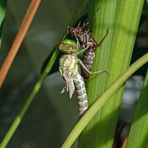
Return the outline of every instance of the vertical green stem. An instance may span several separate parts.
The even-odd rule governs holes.
[[[114,81],[112,85],[104,92],[102,96],[98,98],[80,119],[66,139],[62,146],[62,148],[70,148],[74,142],[78,137],[84,129],[96,114],[105,104],[108,101],[110,101],[111,97],[125,82],[131,75],[146,63],[148,62],[148,53],[139,59],[129,67],[127,71],[121,75],[118,79]],[[88,138],[86,142],[90,140]],[[100,147],[98,144],[96,147]],[[100,135],[103,133],[99,133]]]
[[[92,24],[94,36],[98,43],[106,32],[107,29],[109,29],[109,34],[106,38],[104,42],[102,43],[101,47],[96,50],[96,56],[93,67],[93,71],[101,69],[107,69],[111,75],[104,74],[96,76],[91,76],[88,82],[87,88],[88,92],[89,103],[92,104],[104,91],[114,81],[129,65],[132,54],[134,44],[139,22],[144,1],[145,0],[109,0],[111,1],[105,0],[93,0],[90,8],[93,16],[89,16],[94,18]],[[123,86],[119,91],[110,98],[110,100],[104,107],[95,117],[90,123],[81,135],[79,139],[79,148],[83,147],[88,148],[92,147],[95,148],[99,147],[104,148],[108,148],[112,147],[113,140],[117,121],[119,108],[121,103],[121,100],[123,92]]]
[[[138,100],[137,107],[135,112],[135,116],[132,124],[129,136],[128,141],[126,148],[141,148],[148,147],[148,102],[147,104],[148,98],[148,70],[147,73],[145,80],[145,83],[141,92],[140,97]]]
[[[43,73],[40,77],[39,79],[34,86],[32,91],[28,98],[24,104],[22,108],[18,114],[15,118],[9,129],[3,139],[0,145],[0,148],[5,148],[12,137],[16,130],[20,124],[24,116],[30,105],[39,91],[48,73],[51,69],[53,64],[54,64],[54,60],[55,61],[57,56],[59,52],[60,51],[56,50],[55,51],[52,56],[47,65]]]

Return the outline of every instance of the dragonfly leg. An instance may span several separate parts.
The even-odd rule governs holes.
[[[109,74],[111,74],[107,71],[109,70],[104,70],[94,71],[92,72],[87,69],[87,68],[79,58],[78,60],[80,64],[84,69],[84,71],[85,69],[87,73],[92,74],[100,74],[105,72]]]
[[[80,47],[80,43],[78,38],[75,34],[76,41],[77,43],[77,47]]]
[[[106,33],[102,39],[98,44],[98,47],[100,47],[107,36],[109,32],[109,29],[107,29]]]
[[[82,51],[77,52],[77,56],[78,55],[82,53],[88,49],[87,47],[81,50]]]

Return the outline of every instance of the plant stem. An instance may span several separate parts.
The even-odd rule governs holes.
[[[103,94],[102,96],[98,98],[95,102],[82,117],[75,126],[72,130],[68,137],[66,139],[62,146],[62,148],[67,148],[71,147],[74,142],[78,137],[80,134],[91,120],[95,115],[105,104],[110,98],[125,82],[131,75],[146,63],[148,62],[148,53],[145,54],[145,55],[140,58],[129,67],[127,71],[120,76]]]
[[[95,58],[93,65],[92,71],[96,71],[102,69],[107,69],[111,75],[103,74],[95,76],[91,75],[88,81],[87,86],[87,93],[90,106],[99,96],[101,96],[108,87],[128,68],[130,63],[134,47],[136,35],[137,34],[139,22],[141,15],[144,0],[108,0],[93,0],[89,3],[95,3],[90,6],[90,11],[93,11],[92,15],[90,15],[90,18],[93,18],[92,27],[92,32],[97,42],[101,40],[107,29],[109,29],[109,33],[106,38],[98,49],[96,49]],[[122,100],[124,89],[124,84],[110,99],[108,103],[106,104],[89,124],[80,136],[78,142],[78,148],[84,148],[82,147],[88,148],[92,147],[94,148],[98,147],[105,148],[110,148],[112,147],[119,114],[119,110]]]
[[[53,54],[46,67],[39,79],[34,86],[32,91],[30,95],[24,104],[22,108],[18,114],[15,118],[8,131],[7,132],[0,145],[0,148],[5,148],[12,137],[16,130],[20,124],[25,114],[33,100],[39,91],[47,75],[51,69],[53,64],[54,64],[54,62],[56,59],[59,52],[57,48]]]
[[[28,9],[24,18],[17,34],[14,40],[7,56],[3,64],[1,69],[0,70],[0,89],[2,85],[11,66],[17,53],[24,38],[27,32],[34,17],[37,11],[40,4],[41,0],[32,0]]]

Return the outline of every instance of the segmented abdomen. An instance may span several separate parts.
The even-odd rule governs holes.
[[[93,63],[95,56],[95,52],[94,48],[89,48],[84,52],[84,56],[82,60],[83,63],[88,70],[91,71]],[[89,73],[83,68],[81,68],[82,76],[85,78],[83,79],[88,79],[89,75]]]
[[[69,91],[69,95],[71,99],[75,89],[76,87],[78,102],[79,117],[80,116],[87,110],[88,106],[88,104],[86,90],[84,81],[82,77],[79,73],[78,68],[78,64],[77,57],[72,55],[63,55],[60,59],[60,65],[59,69],[60,73],[64,79],[65,81],[65,85],[63,91],[62,89],[62,94],[65,91]]]
[[[74,79],[74,81],[77,93],[78,101],[79,116],[80,116],[87,110],[88,106],[88,102],[86,90],[84,81],[82,77],[78,72],[76,76]]]

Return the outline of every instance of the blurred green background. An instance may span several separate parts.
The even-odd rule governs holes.
[[[52,1],[44,0],[41,4],[37,13],[21,47],[9,72],[0,93],[0,139],[2,139],[9,126],[27,98],[39,76],[42,65],[44,61],[57,43],[58,43],[62,36],[64,32],[82,1],[56,0]],[[77,119],[77,106],[75,97],[70,100],[67,94],[61,95],[60,91],[62,90],[63,84],[63,80],[58,72],[49,76],[45,81],[44,85],[29,109],[24,119],[8,146],[8,147],[13,148],[19,147],[20,148],[41,148],[50,147],[55,148],[60,146],[65,138],[68,134],[75,123]],[[2,37],[2,43],[0,53],[0,64],[1,66],[5,58],[12,43],[30,2],[29,0],[14,0],[7,2],[6,16],[4,21],[4,25]]]

